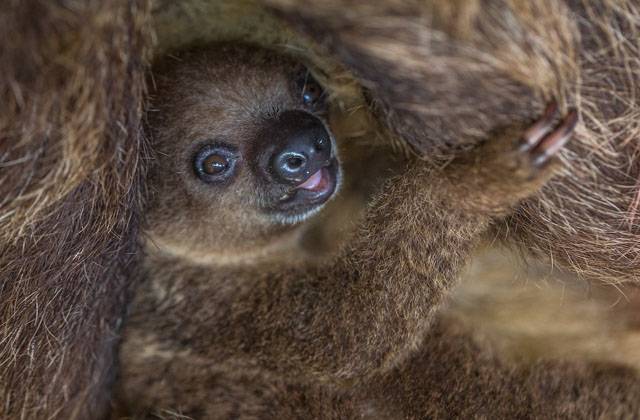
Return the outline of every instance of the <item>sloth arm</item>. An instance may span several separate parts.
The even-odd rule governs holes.
[[[548,160],[569,137],[577,120],[573,113],[553,132],[551,126],[554,114],[549,108],[543,119],[528,130],[510,130],[441,171],[435,171],[422,162],[412,162],[404,173],[391,180],[371,205],[354,241],[334,261],[319,268],[294,269],[184,267],[176,270],[174,261],[166,261],[166,270],[156,261],[149,261],[154,271],[152,285],[164,282],[169,289],[164,302],[158,300],[157,293],[141,293],[145,301],[134,304],[140,309],[130,324],[135,325],[145,319],[162,319],[153,329],[165,339],[169,339],[199,355],[219,360],[247,358],[273,370],[295,375],[303,373],[322,379],[352,380],[392,367],[417,347],[427,330],[435,312],[458,277],[477,241],[493,219],[507,213],[509,208],[539,189],[558,166]],[[515,148],[513,139],[522,138],[523,142]],[[150,315],[149,311],[162,312],[162,316]]]
[[[373,371],[390,368],[416,348],[426,333],[434,314],[459,276],[474,247],[493,219],[506,214],[511,207],[540,188],[558,165],[547,165],[549,159],[568,139],[576,123],[577,116],[572,112],[555,131],[551,126],[557,109],[552,104],[541,120],[526,130],[510,130],[441,171],[434,171],[422,162],[414,162],[403,174],[391,180],[369,209],[355,240],[334,263],[318,268],[256,275],[250,286],[236,295],[224,335],[236,343],[231,347],[240,348],[271,368],[288,372],[300,370],[332,379],[346,379],[365,376]],[[513,140],[522,138],[519,147]]]
[[[273,306],[252,308],[252,312],[269,316],[274,323],[250,326],[260,328],[246,333],[270,337],[278,344],[270,349],[272,355],[287,354],[304,359],[311,371],[345,379],[366,374],[380,368],[387,368],[415,347],[429,325],[433,314],[442,302],[446,292],[457,278],[474,245],[490,221],[490,213],[461,211],[457,195],[445,186],[432,184],[427,169],[416,165],[400,177],[392,181],[370,209],[365,221],[359,230],[356,241],[330,266],[261,279],[259,284],[263,291],[252,290],[262,295],[270,295],[278,313],[273,313]]]
[[[392,181],[370,209],[355,242],[332,264],[323,267],[259,275],[249,289],[235,296],[229,332],[238,346],[249,352],[271,368],[286,371],[299,369],[336,379],[347,379],[365,375],[380,368],[388,368],[414,348],[427,329],[434,313],[458,276],[475,244],[490,222],[491,211],[461,209],[459,196],[441,180],[437,183],[424,167],[416,164],[403,175]],[[472,195],[466,198],[475,202],[483,202]]]
[[[427,328],[434,312],[451,286],[480,235],[487,228],[492,212],[484,209],[460,208],[460,193],[449,187],[449,178],[432,176],[424,164],[414,163],[401,175],[391,180],[371,206],[352,243],[331,262],[319,267],[300,268],[256,267],[226,268],[190,265],[170,259],[147,258],[141,275],[146,278],[133,303],[125,340],[124,359],[140,357],[136,349],[147,346],[139,338],[152,330],[154,342],[172,343],[200,356],[221,362],[239,358],[253,360],[270,369],[293,375],[305,374],[334,380],[361,377],[393,363],[417,344]],[[471,196],[465,197],[470,203],[487,201]],[[472,188],[474,192],[482,193],[486,189]]]

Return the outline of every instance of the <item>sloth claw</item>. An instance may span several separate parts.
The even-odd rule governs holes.
[[[556,102],[552,101],[546,108],[542,117],[528,129],[523,134],[521,151],[527,151],[533,147],[547,134],[553,129],[553,123],[558,113],[558,107]]]
[[[520,151],[528,154],[533,166],[539,168],[545,166],[556,153],[569,141],[578,122],[578,115],[575,110],[571,110],[563,119],[558,126],[554,126],[554,119],[557,114],[557,104],[553,101],[546,109],[543,117],[526,131],[523,136],[522,143]]]

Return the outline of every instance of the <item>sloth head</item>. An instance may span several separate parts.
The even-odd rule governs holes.
[[[152,243],[167,251],[199,257],[214,256],[238,256],[275,246],[284,239],[293,237],[303,221],[320,211],[339,189],[341,172],[334,138],[325,120],[327,109],[324,92],[305,67],[290,59],[262,49],[226,45],[167,57],[154,68],[150,106],[147,116],[148,133],[152,142],[154,159],[149,178],[150,197],[146,232]]]

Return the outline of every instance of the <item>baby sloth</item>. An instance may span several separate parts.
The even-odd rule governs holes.
[[[325,118],[327,110],[322,89],[302,66],[291,59],[253,47],[222,45],[171,56],[156,67],[148,123],[155,155],[148,181],[150,196],[146,224],[145,256],[137,274],[140,286],[132,305],[122,347],[120,393],[124,404],[133,414],[175,412],[198,418],[259,417],[280,404],[308,404],[322,400],[323,391],[299,400],[289,396],[294,383],[320,391],[326,386],[350,387],[377,373],[391,370],[414,352],[428,330],[434,313],[455,281],[474,245],[495,218],[504,217],[515,204],[537,191],[554,172],[554,153],[567,141],[578,119],[573,112],[555,128],[556,108],[551,106],[542,120],[526,131],[524,127],[506,127],[499,136],[440,171],[420,161],[409,162],[401,174],[390,179],[369,207],[353,238],[333,258],[317,263],[298,257],[298,241],[312,217],[338,192],[341,181],[341,165],[332,133]]]
[[[154,82],[158,91],[149,118],[158,163],[152,167],[150,176],[151,198],[147,235],[154,248],[163,252],[184,257],[194,262],[243,263],[272,256],[296,240],[299,233],[296,227],[321,209],[336,193],[340,187],[341,170],[334,138],[325,121],[327,107],[322,89],[304,67],[295,62],[248,50],[232,50],[228,47],[209,51],[205,54],[185,54],[161,64]],[[189,66],[179,66],[182,61],[188,62]]]

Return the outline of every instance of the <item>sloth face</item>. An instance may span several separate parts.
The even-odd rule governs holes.
[[[338,192],[341,175],[335,140],[326,122],[327,107],[325,93],[306,68],[289,59],[256,48],[227,46],[171,57],[155,69],[153,82],[152,105],[148,112],[148,131],[151,136],[155,158],[149,179],[151,197],[147,230],[156,242],[178,244],[180,248],[197,249],[215,252],[265,244],[276,236],[287,232],[320,210]]]
[[[254,140],[246,144],[222,137],[218,137],[197,142],[197,149],[192,160],[193,170],[198,179],[219,194],[221,189],[232,188],[238,181],[252,183],[253,202],[249,204],[264,215],[270,221],[285,224],[299,223],[318,211],[333,195],[337,188],[340,174],[334,141],[322,120],[314,114],[303,109],[291,109],[263,119],[261,127],[256,131]],[[301,97],[305,87],[314,82],[310,81],[302,88]],[[250,179],[242,179],[243,170],[245,177]]]

